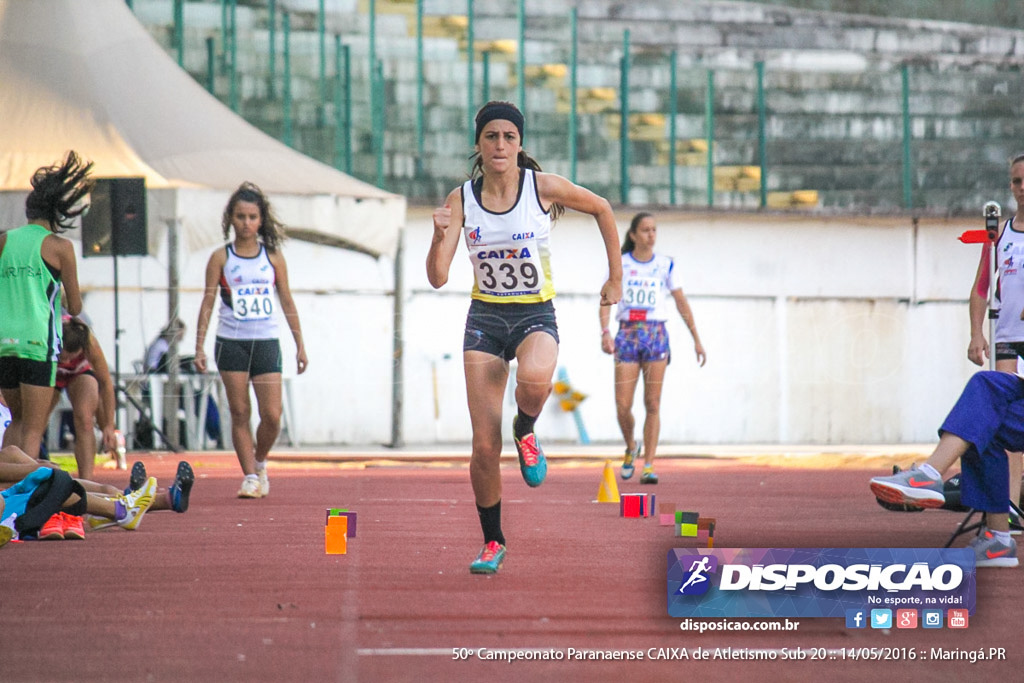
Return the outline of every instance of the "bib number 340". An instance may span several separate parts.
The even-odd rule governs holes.
[[[274,303],[270,287],[250,287],[234,288],[232,297],[234,318],[241,320],[263,320],[268,319],[273,315]]]

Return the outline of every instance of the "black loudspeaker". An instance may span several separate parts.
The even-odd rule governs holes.
[[[84,257],[105,256],[148,256],[145,178],[141,177],[97,178],[91,194],[90,208],[82,218],[82,249]]]

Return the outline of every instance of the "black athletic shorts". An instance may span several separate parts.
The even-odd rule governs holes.
[[[1024,357],[1024,342],[997,342],[995,346],[996,356],[996,360],[1015,360],[1019,357]]]
[[[467,317],[463,347],[463,351],[481,351],[510,361],[515,358],[518,347],[529,334],[540,331],[551,335],[557,343],[559,339],[553,302],[549,300],[541,303],[495,303],[472,300]]]
[[[7,389],[16,389],[22,384],[35,386],[54,387],[56,378],[57,362],[31,360],[18,357],[6,356],[0,358],[0,388]]]
[[[215,361],[219,371],[238,372],[245,372],[252,376],[282,372],[282,357],[279,339],[244,340],[223,338],[218,336],[215,341]]]

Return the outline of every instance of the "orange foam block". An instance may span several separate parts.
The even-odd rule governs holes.
[[[325,527],[325,550],[326,554],[347,554],[347,540],[348,518],[344,516],[329,516],[327,525]]]

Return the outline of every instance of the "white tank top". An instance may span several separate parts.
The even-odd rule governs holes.
[[[655,321],[664,322],[669,320],[671,292],[681,287],[674,281],[674,263],[672,257],[654,254],[649,261],[643,262],[636,260],[631,252],[622,255],[623,281],[622,297],[618,305],[616,319],[621,322],[630,321]]]
[[[472,299],[502,303],[538,303],[553,299],[555,292],[551,277],[549,242],[551,226],[550,214],[541,207],[533,169],[521,169],[519,191],[515,206],[503,213],[493,213],[481,206],[479,196],[480,181],[466,181],[462,188],[462,199],[464,215],[463,232],[475,276]]]
[[[227,259],[222,271],[219,285],[220,303],[218,314],[218,336],[230,339],[272,339],[278,336],[276,317],[277,300],[275,294],[276,273],[263,244],[255,257],[240,257],[229,243],[226,247]]]
[[[999,314],[995,327],[995,342],[1017,342],[1024,341],[1024,321],[1020,318],[1024,310],[1024,256],[1024,233],[1014,230],[1014,221],[1012,217],[1004,223],[1004,228],[996,244],[996,261],[998,277],[998,287],[997,294]]]

